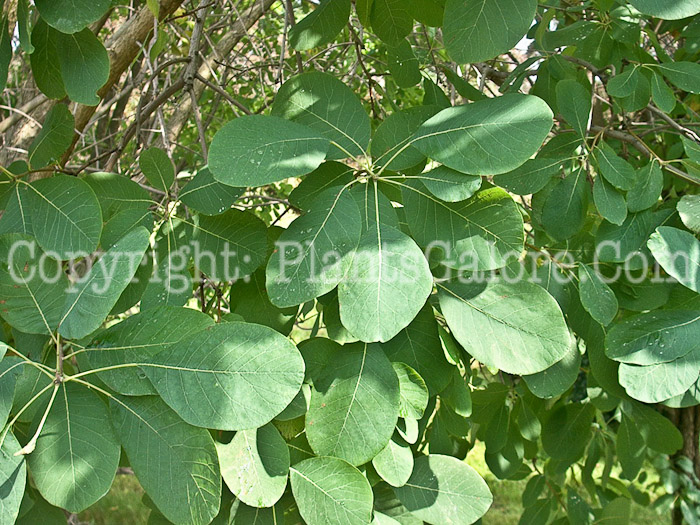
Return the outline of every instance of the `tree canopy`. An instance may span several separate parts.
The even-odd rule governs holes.
[[[151,510],[149,524],[433,525],[476,523],[494,503],[488,484],[464,459],[480,450],[494,479],[526,480],[521,524],[629,524],[632,505],[651,506],[678,524],[700,522],[700,0],[4,0],[0,25],[0,524],[62,523],[106,496],[120,467],[137,478]]]

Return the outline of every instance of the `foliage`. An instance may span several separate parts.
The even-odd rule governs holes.
[[[80,513],[108,493],[119,467],[132,471],[147,495],[151,523],[467,524],[479,521],[494,501],[483,476],[463,461],[475,446],[484,446],[487,468],[497,479],[524,480],[522,524],[629,522],[631,501],[672,513],[674,522],[700,523],[700,203],[700,2],[696,0],[322,0],[319,4],[288,0],[200,1],[6,0],[0,24],[0,83],[3,90],[0,166],[0,487],[0,523],[65,522],[64,512]]]

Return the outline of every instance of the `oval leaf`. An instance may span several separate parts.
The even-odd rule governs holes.
[[[495,175],[513,170],[528,160],[540,147],[553,125],[553,113],[543,100],[531,95],[511,94],[443,110],[422,125],[410,143],[427,156],[463,173],[478,175]]]
[[[370,140],[370,119],[356,94],[345,84],[331,75],[320,72],[308,72],[294,77],[284,83],[276,95],[272,109],[272,114],[309,127],[332,142],[327,159],[343,159],[349,156],[364,155]],[[339,0],[329,0],[331,4]],[[317,10],[324,8],[322,4]]]
[[[257,429],[240,431],[233,438],[229,444],[216,444],[223,478],[229,488],[237,498],[247,505],[259,508],[273,506],[282,496],[286,488],[290,462],[289,450],[285,441],[275,427],[271,423]]]
[[[412,475],[404,486],[394,489],[398,498],[411,514],[428,523],[438,525],[449,523],[472,524],[485,514],[491,505],[493,498],[485,482],[474,469],[456,458],[440,455],[430,454],[416,459]]]
[[[315,453],[320,456],[332,456],[341,458],[354,465],[362,465],[378,454],[389,442],[399,416],[399,382],[391,364],[379,346],[357,343],[345,347],[322,371],[314,381],[309,410],[306,416],[308,441]]]
[[[217,455],[213,439],[207,430],[194,427],[185,423],[157,396],[134,398],[115,398],[110,402],[114,427],[136,476],[150,499],[167,519],[178,525],[201,524],[210,523],[219,511],[221,496],[221,480]]]
[[[36,443],[36,449],[29,456],[28,463],[37,487],[47,502],[72,512],[80,512],[96,502],[109,491],[117,471],[120,455],[120,448],[110,425],[105,424],[109,418],[109,413],[105,404],[98,395],[83,386],[68,383],[61,385]],[[39,425],[39,418],[34,418],[33,431]]]
[[[533,283],[524,281],[509,283],[493,280],[487,283],[451,283],[439,285],[439,297],[441,309],[455,337],[465,349],[479,361],[507,372],[518,375],[531,374],[544,370],[563,358],[570,350],[570,336],[561,311],[554,298],[543,288]]]
[[[209,155],[209,166],[216,180],[226,185],[238,187],[259,186],[306,174],[316,169],[325,158],[329,147],[329,140],[309,127],[272,116],[251,115],[237,118],[227,124],[216,133],[211,145]]]
[[[37,226],[34,233],[40,246],[56,258],[65,260],[84,256],[93,252],[98,246],[102,229],[102,218],[100,206],[92,189],[83,180],[66,175],[55,175],[55,176],[33,182],[29,187],[28,200],[33,221]]]
[[[225,430],[240,430],[257,428],[267,423],[282,411],[294,398],[299,391],[304,378],[304,363],[300,353],[291,341],[269,327],[239,322],[216,325],[183,340],[177,345],[159,353],[143,368],[161,397],[188,423],[201,427]]]
[[[341,523],[347,525],[367,525],[371,520],[373,501],[372,489],[369,483],[359,470],[341,459],[326,457],[307,459],[296,464],[291,468],[290,479],[293,494],[302,517],[308,525],[327,525],[331,523]]]

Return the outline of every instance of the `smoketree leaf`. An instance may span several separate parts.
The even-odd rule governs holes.
[[[298,393],[304,378],[304,362],[295,345],[273,329],[259,325],[237,322],[218,324],[182,340],[178,344],[155,355],[148,364],[142,367],[160,395],[185,421],[196,426],[226,430],[241,430],[257,428],[267,423],[284,409]]]

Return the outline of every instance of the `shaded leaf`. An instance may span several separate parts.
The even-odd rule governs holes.
[[[314,381],[309,409],[306,418],[307,426],[306,431],[309,442],[316,455],[339,457],[354,465],[362,465],[378,454],[389,442],[399,415],[399,382],[392,366],[379,346],[362,343],[356,343],[343,348],[320,373]]]
[[[221,477],[214,441],[207,430],[194,427],[185,423],[157,396],[134,398],[117,398],[111,401],[112,419],[117,435],[128,457],[129,462],[141,485],[163,515],[175,524],[208,523],[218,514],[221,497]]]

